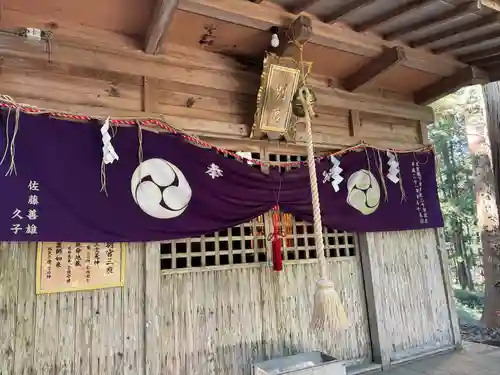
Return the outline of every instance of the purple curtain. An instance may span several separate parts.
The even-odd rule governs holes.
[[[249,165],[220,155],[213,150],[197,147],[178,135],[142,131],[143,157],[139,166],[137,128],[119,128],[111,142],[120,159],[104,167],[107,195],[101,191],[102,158],[100,125],[94,122],[76,123],[43,116],[22,115],[14,138],[14,117],[12,113],[8,125],[4,111],[0,128],[0,148],[6,157],[0,168],[0,212],[0,241],[61,241],[86,242],[155,241],[198,236],[244,223],[271,209],[279,199],[280,208],[302,219],[312,221],[311,200],[307,166],[281,174],[274,167],[268,175]],[[331,163],[327,158],[318,163],[320,191],[324,224],[335,229],[357,231],[403,230],[442,226],[442,219],[436,192],[434,161],[432,153],[406,154],[399,157],[403,186],[391,182],[376,172],[377,151],[368,148],[366,152],[353,152],[340,157],[343,180],[337,193],[330,182],[323,183],[322,173],[331,169]],[[369,192],[371,204],[377,200],[377,208],[368,214],[359,212],[359,193],[352,195],[347,188],[349,177],[361,170],[367,170],[380,188],[380,199]],[[5,176],[10,166],[12,148],[17,175]],[[419,162],[420,180],[414,183],[414,162]],[[357,178],[357,182],[365,191],[366,178]],[[385,180],[388,194],[385,201],[381,180]],[[422,202],[426,212],[426,220],[422,219]],[[421,192],[414,187],[421,179]],[[385,170],[387,157],[381,154]],[[407,197],[401,200],[403,190]],[[349,200],[349,194],[358,198]]]

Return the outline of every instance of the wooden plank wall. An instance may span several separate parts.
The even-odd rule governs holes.
[[[247,70],[236,62],[208,52],[189,50],[183,47],[172,47],[168,59],[171,63],[165,63],[164,80],[99,70],[99,66],[89,68],[5,56],[1,62],[0,79],[0,93],[12,96],[16,101],[53,109],[104,116],[108,115],[133,117],[162,114],[173,126],[195,134],[218,138],[246,139],[249,134],[255,108],[255,97],[259,82],[259,75]],[[338,90],[334,80],[315,76],[310,81],[318,96],[317,115],[313,123],[315,143],[318,148],[328,148],[352,145],[362,140],[379,146],[410,148],[421,143],[419,128],[419,119],[429,118],[429,111],[407,101],[400,95],[385,93],[375,95],[353,94]],[[305,129],[299,125],[297,140],[299,144],[305,144]],[[350,110],[354,108],[353,113],[359,121],[355,122],[350,121]],[[185,62],[184,66],[176,65]]]
[[[161,308],[161,336],[162,374],[213,374],[208,370],[215,365],[219,375],[249,375],[251,363],[278,357],[317,350],[323,351],[341,359],[351,360],[356,359],[371,361],[371,350],[361,267],[357,258],[329,262],[328,276],[335,284],[338,292],[344,302],[351,326],[345,331],[330,332],[317,336],[310,328],[315,283],[319,279],[317,262],[288,265],[283,272],[277,273],[261,265],[223,270],[174,273],[166,272],[161,279],[160,304]]]
[[[144,308],[144,244],[130,244],[126,261],[125,287],[73,293],[61,293],[35,296],[35,287],[36,243],[0,243],[0,342],[0,375],[20,374],[33,375],[93,375],[97,374],[118,375],[144,374],[144,331],[145,327]]]

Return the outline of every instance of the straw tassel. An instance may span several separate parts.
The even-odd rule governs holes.
[[[305,118],[307,134],[308,164],[312,197],[315,242],[317,247],[318,260],[320,268],[320,279],[317,283],[314,298],[314,305],[311,326],[318,330],[325,330],[333,328],[343,329],[347,328],[349,324],[345,310],[332,282],[327,279],[327,265],[324,250],[323,233],[323,229],[321,217],[319,196],[316,172],[312,135],[311,118],[314,114],[310,101],[311,94],[308,88],[304,84],[299,91],[299,98],[305,110]]]

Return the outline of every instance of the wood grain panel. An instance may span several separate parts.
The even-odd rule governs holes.
[[[27,17],[35,17],[45,19],[46,24],[52,23],[56,25],[60,22],[70,22],[75,24],[85,25],[130,35],[143,35],[146,29],[152,9],[153,0],[109,0],[103,1],[95,0],[91,0],[84,2],[74,1],[68,2],[64,0],[36,1],[26,0],[2,0],[3,12],[16,11],[15,18],[10,12],[4,17],[5,21],[18,27],[39,27],[39,25],[30,24],[25,22]]]

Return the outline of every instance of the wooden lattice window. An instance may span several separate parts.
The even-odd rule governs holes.
[[[272,230],[272,212],[263,215],[247,223],[196,238],[190,238],[165,242],[161,246],[161,270],[175,270],[242,265],[255,265],[265,263],[269,264],[271,260],[270,243],[267,239]],[[284,262],[290,262],[308,260],[313,260],[317,258],[313,225],[309,223],[295,219],[292,214],[280,213],[280,229],[284,236],[281,241]],[[338,258],[355,257],[357,246],[355,234],[324,228],[325,254],[327,258]],[[267,160],[273,162],[284,162],[303,161],[307,158],[302,155],[278,154],[269,154],[265,152],[252,152],[249,156],[255,159]],[[294,167],[281,167],[282,171],[290,169]],[[261,168],[255,164],[255,168]]]
[[[285,213],[281,213],[280,227],[285,236],[282,241],[283,257],[284,261],[296,260],[313,259],[317,258],[315,242],[314,228],[312,224],[304,221],[299,221],[290,214]],[[330,229],[323,227],[323,236],[325,243],[325,255],[327,258],[348,257],[352,257],[356,256],[356,237],[354,234]],[[269,154],[269,160],[272,162],[279,162],[284,163],[289,162],[304,161],[308,158],[304,155],[274,154]],[[292,169],[296,166],[288,166],[279,168],[283,171]]]
[[[191,238],[169,241],[161,245],[161,269],[180,269],[247,264],[266,263],[267,259],[265,219],[263,214],[250,222],[196,238]],[[249,153],[248,156],[254,159],[261,159],[261,153]],[[253,166],[259,169],[259,166],[255,165]],[[231,157],[229,154],[224,156]]]

